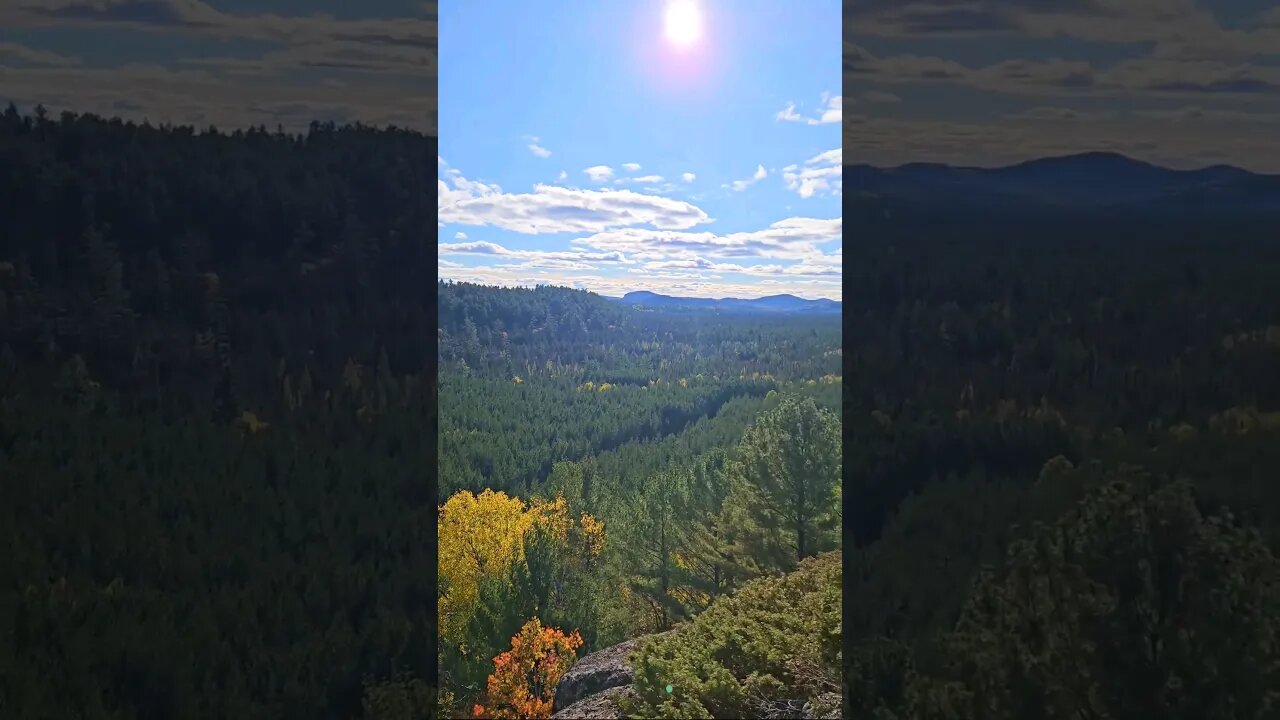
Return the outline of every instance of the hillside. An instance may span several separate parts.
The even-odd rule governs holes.
[[[1280,383],[1269,369],[1280,359],[1280,245],[1265,212],[1162,213],[1149,203],[1114,212],[1056,208],[1032,201],[978,207],[909,195],[861,196],[846,181],[845,230],[880,242],[862,244],[846,271],[845,360],[843,421],[848,439],[843,529],[848,568],[845,669],[854,707],[885,717],[1003,718],[1061,716],[1200,718],[1212,716],[1230,696],[1234,715],[1249,716],[1274,705],[1276,650],[1249,638],[1272,637],[1277,617],[1274,555],[1280,550],[1280,497],[1269,478],[1279,462]],[[1020,169],[1035,178],[1058,171],[1051,162]],[[1239,608],[1235,621],[1209,608]],[[1235,578],[1268,578],[1249,589]]]
[[[435,300],[420,280],[435,267],[430,237],[436,139],[401,130],[316,125],[302,136],[257,129],[227,133],[135,124],[92,116],[22,117],[11,108],[0,124],[0,400],[0,527],[7,529],[0,567],[0,714],[9,717],[288,717],[349,720],[391,692],[433,696],[436,653],[430,570],[435,561],[434,444],[421,442],[435,433]]]

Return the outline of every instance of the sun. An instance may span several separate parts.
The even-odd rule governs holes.
[[[693,44],[702,36],[702,16],[696,0],[670,0],[667,5],[665,13],[665,33],[668,40],[678,47],[687,47]]]

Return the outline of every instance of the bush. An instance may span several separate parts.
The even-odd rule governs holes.
[[[841,631],[841,553],[837,551],[806,559],[792,574],[758,579],[743,586],[736,594],[719,600],[689,623],[665,635],[643,641],[634,658],[636,700],[624,704],[623,711],[639,717],[670,718],[759,717],[782,707],[799,707],[828,693],[840,693]]]

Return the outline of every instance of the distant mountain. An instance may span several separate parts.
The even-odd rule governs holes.
[[[990,168],[962,167],[917,162],[888,169],[857,164],[844,166],[845,197],[904,201],[916,207],[961,204],[971,209],[990,210],[1014,205],[1069,208],[1184,210],[1206,209],[1235,211],[1246,210],[1280,211],[1280,175],[1259,174],[1235,167],[1221,165],[1192,170],[1173,170],[1114,153],[1094,152],[1066,156],[1037,159],[1006,167]]]
[[[699,310],[788,314],[840,314],[841,303],[828,299],[809,300],[786,294],[782,294],[751,299],[725,298],[721,299],[674,297],[646,291],[634,291],[626,294],[618,301],[633,306],[679,310]]]

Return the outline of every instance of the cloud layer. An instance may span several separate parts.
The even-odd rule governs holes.
[[[535,186],[532,193],[506,193],[498,186],[469,180],[455,169],[446,169],[438,182],[438,210],[440,223],[496,227],[523,234],[539,234],[569,232],[595,232],[611,228],[646,225],[662,229],[687,229],[712,220],[705,212],[688,202],[621,189],[590,190],[541,184]],[[608,175],[597,173],[602,179]]]
[[[0,98],[30,107],[41,103],[56,111],[64,109],[159,122],[232,128],[261,124],[299,130],[316,118],[408,127],[435,134],[438,28],[434,1],[419,5],[417,12],[397,17],[340,18],[321,14],[294,15],[269,11],[226,13],[201,0],[16,0],[0,4],[0,25],[11,31],[32,30],[55,41],[64,33],[98,32],[106,43],[131,44],[126,57],[138,56],[137,47],[155,45],[156,61],[127,63],[82,60],[45,49],[9,42],[0,44]],[[259,52],[211,55],[207,47],[231,47],[237,43],[251,43]],[[176,36],[220,43],[193,43],[190,52],[163,40]]]
[[[843,65],[845,90],[844,143],[852,161],[885,164],[930,161],[992,166],[1039,156],[1108,149],[1179,168],[1224,163],[1280,173],[1280,145],[1271,129],[1280,123],[1280,10],[1246,0],[994,0],[977,3],[934,0],[853,0],[845,3]]]
[[[527,248],[471,236],[482,230],[455,233],[455,242],[439,242],[441,278],[510,285],[525,285],[553,282],[614,294],[644,288],[684,294],[755,296],[784,292],[810,297],[840,297],[842,220],[792,216],[759,230],[722,233],[695,228],[715,222],[705,211],[690,203],[660,195],[613,189],[586,189],[538,184],[532,193],[508,193],[495,184],[471,180],[442,159],[439,163],[438,200],[441,225],[463,225],[529,235],[568,234],[567,249]],[[832,151],[810,160],[839,162],[839,151]],[[661,181],[656,175],[622,179],[641,182]],[[767,171],[759,165],[751,183],[767,177]],[[630,163],[626,170],[639,170],[638,164]]]

